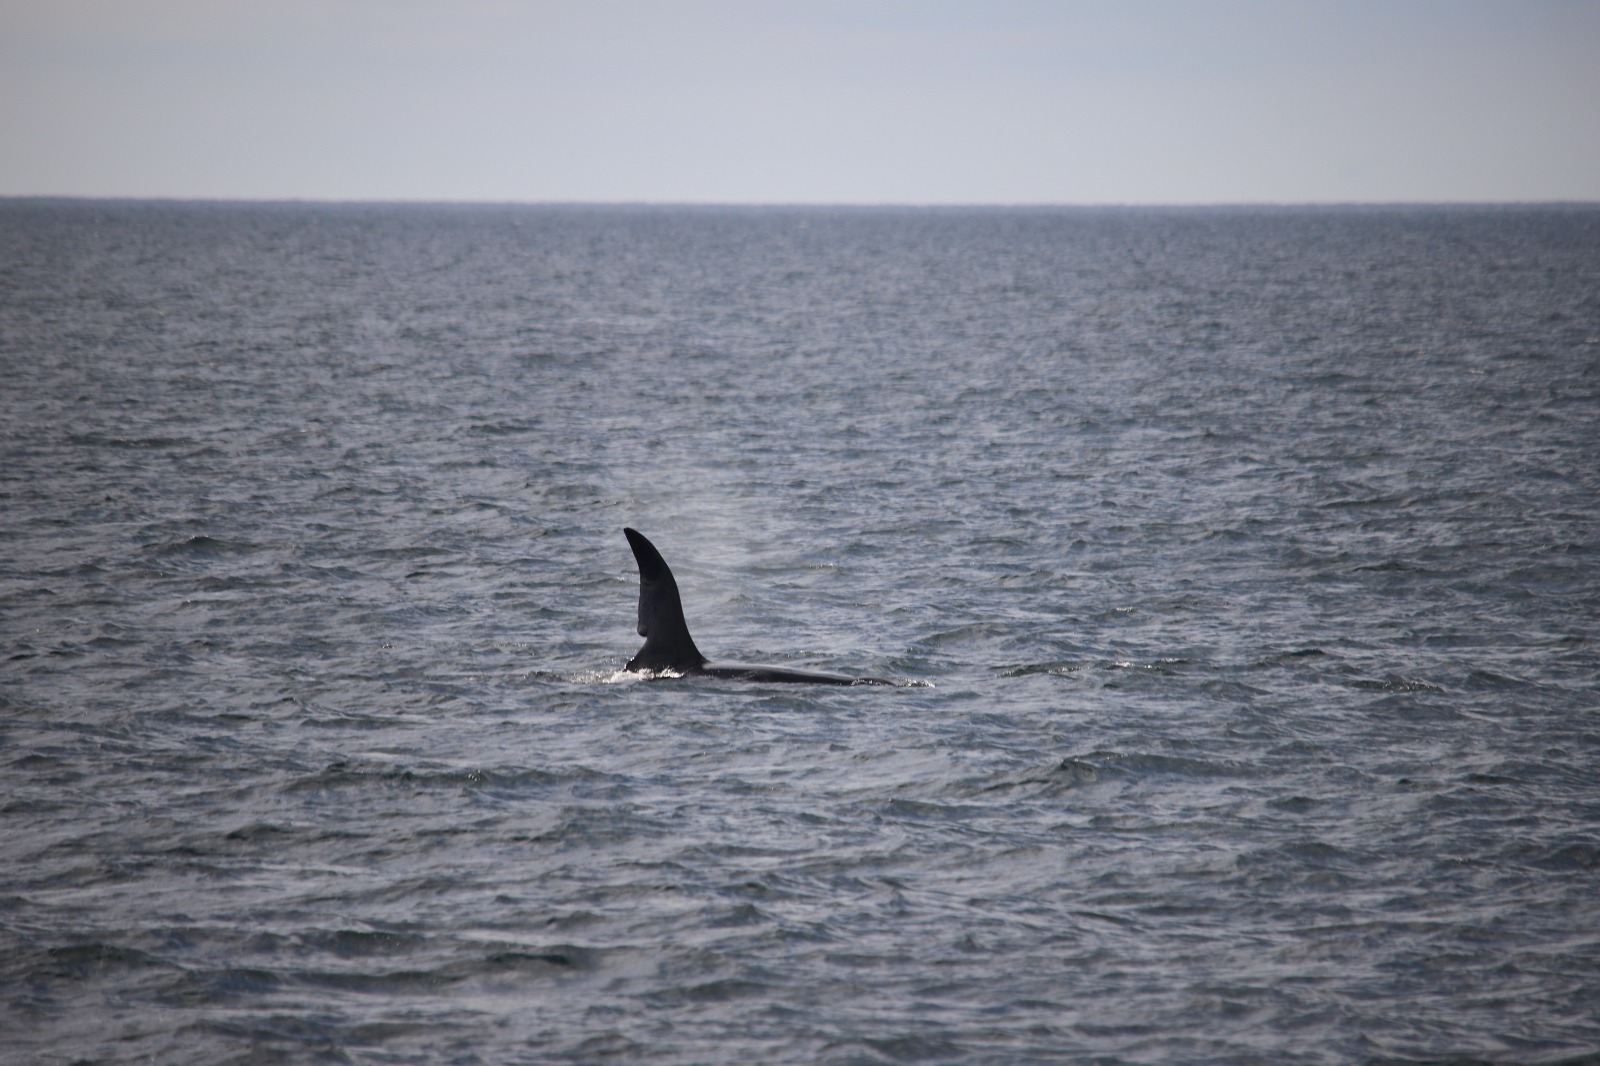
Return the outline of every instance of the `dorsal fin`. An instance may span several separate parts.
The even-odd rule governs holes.
[[[684,617],[680,596],[673,574],[659,552],[648,539],[632,528],[625,528],[624,532],[636,558],[640,579],[637,632],[646,639],[644,645],[626,666],[627,671],[642,672],[671,671],[684,673],[698,671],[706,662],[692,640]]]

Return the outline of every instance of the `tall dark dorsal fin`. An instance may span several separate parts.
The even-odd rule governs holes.
[[[636,558],[640,579],[637,633],[646,638],[644,646],[626,665],[627,671],[701,676],[743,681],[849,685],[891,685],[889,681],[784,666],[709,662],[699,651],[689,634],[676,582],[670,568],[650,541],[632,527],[623,529]]]
[[[659,552],[647,538],[632,528],[625,528],[624,532],[636,557],[640,580],[637,631],[646,641],[626,667],[627,671],[642,672],[670,671],[684,673],[697,671],[707,662],[695,645],[686,624],[679,592],[673,574]]]

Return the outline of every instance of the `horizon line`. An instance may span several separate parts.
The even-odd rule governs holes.
[[[710,209],[743,208],[829,209],[994,209],[1054,209],[1077,210],[1154,208],[1158,209],[1295,208],[1503,207],[1600,207],[1600,199],[1421,199],[1118,201],[1052,201],[730,200],[619,199],[615,200],[373,197],[116,195],[40,193],[0,193],[0,202],[48,202],[249,205],[358,206],[546,207],[553,208],[687,208]]]

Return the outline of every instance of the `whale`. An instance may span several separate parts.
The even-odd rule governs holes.
[[[775,665],[716,662],[707,659],[698,649],[688,629],[677,584],[671,570],[658,550],[644,535],[632,528],[623,529],[637,562],[639,577],[637,632],[646,642],[626,665],[625,671],[659,676],[708,677],[751,682],[850,685],[888,685],[893,683],[882,679]]]

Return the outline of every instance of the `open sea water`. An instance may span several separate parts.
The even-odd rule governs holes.
[[[892,209],[314,205],[9,200],[0,206],[0,1052],[5,1063],[1600,1063],[1600,207],[1172,209]],[[622,526],[649,535],[676,571],[694,638],[709,656],[887,676],[897,687],[844,688],[639,678],[619,671],[634,650],[637,574]]]

